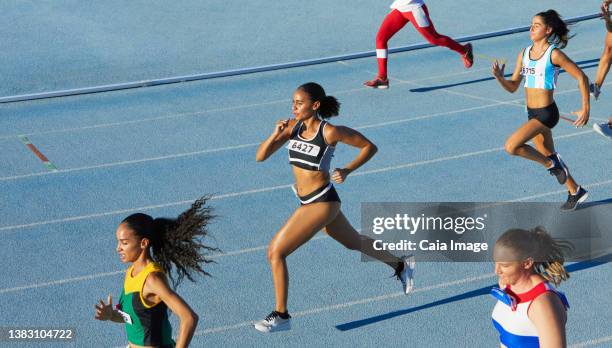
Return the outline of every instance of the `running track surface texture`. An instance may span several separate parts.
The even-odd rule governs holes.
[[[211,202],[219,219],[209,227],[214,238],[207,241],[224,249],[208,269],[215,277],[184,283],[178,290],[201,317],[193,346],[350,346],[399,345],[413,347],[449,346],[478,347],[498,345],[489,317],[494,303],[487,290],[496,282],[491,263],[418,263],[415,293],[405,297],[385,265],[364,261],[329,238],[319,235],[288,258],[291,277],[289,306],[294,318],[292,331],[266,336],[249,327],[252,321],[264,317],[273,307],[273,287],[266,255],[266,244],[298,204],[289,189],[292,179],[283,150],[262,164],[254,161],[255,146],[270,133],[276,120],[290,116],[292,90],[302,82],[317,81],[342,102],[341,116],[331,122],[355,127],[378,145],[379,153],[342,185],[337,185],[345,214],[358,229],[360,218],[360,202],[525,201],[563,202],[567,193],[537,165],[506,155],[502,147],[507,136],[526,119],[523,93],[507,94],[490,76],[490,62],[482,58],[466,71],[455,54],[440,47],[391,55],[390,60],[391,89],[383,92],[363,89],[360,83],[374,75],[375,62],[372,58],[181,84],[1,105],[0,229],[3,266],[0,272],[0,327],[73,327],[77,333],[76,342],[43,345],[94,347],[126,345],[123,326],[93,320],[93,304],[110,293],[119,298],[125,266],[116,258],[114,229],[121,219],[138,210],[157,216],[173,216],[186,209],[193,200],[207,192],[215,195]],[[570,264],[571,279],[561,287],[571,302],[567,330],[570,347],[604,347],[612,345],[612,301],[606,292],[612,275],[609,257],[593,262]],[[591,191],[590,201],[606,207],[612,197],[610,142],[587,128],[577,129],[562,120],[554,131],[557,146],[577,180]],[[594,19],[577,25],[567,53],[593,79],[603,42],[603,25]],[[529,42],[525,33],[477,41],[474,45],[478,53],[510,60],[507,72],[511,72],[518,51]],[[565,115],[581,107],[576,81],[561,73],[555,100]],[[612,113],[612,103],[605,85],[601,100],[592,104],[591,122],[601,122]],[[333,162],[340,167],[357,153],[352,148],[339,147]],[[431,3],[442,28],[452,19],[450,13]],[[505,27],[527,24],[530,17],[518,14]],[[486,31],[493,22],[477,24],[460,34]],[[304,49],[300,58],[289,52],[281,61],[310,57]],[[15,343],[14,347],[42,346],[36,343]],[[408,29],[404,38],[420,40]],[[47,161],[47,165],[32,150],[33,145]],[[569,15],[578,15],[593,11],[586,9]],[[171,317],[175,331],[178,326],[175,315]],[[370,32],[378,27],[371,21]]]

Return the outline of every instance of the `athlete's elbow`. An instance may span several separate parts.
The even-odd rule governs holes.
[[[194,312],[192,312],[192,317],[191,315],[192,323],[194,328],[197,327],[199,320],[199,316]]]
[[[368,158],[372,158],[378,151],[378,147],[372,143],[370,143],[361,149],[362,153],[363,153],[367,154]]]
[[[375,144],[371,143],[371,151],[373,155],[377,153],[378,152],[378,148]]]
[[[255,158],[257,162],[261,162],[266,160],[268,156],[266,154],[264,151],[258,151],[256,154]]]
[[[196,328],[199,321],[199,317],[195,312],[191,311],[184,319],[184,323],[186,327],[193,329],[195,329]]]

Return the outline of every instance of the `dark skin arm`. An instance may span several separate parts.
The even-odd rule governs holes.
[[[192,338],[199,319],[198,316],[180,296],[171,289],[164,274],[159,272],[155,272],[148,275],[143,288],[143,295],[147,301],[154,300],[153,304],[159,302],[158,299],[166,304],[170,310],[178,316],[180,324],[176,342],[176,348],[183,348],[188,346]]]
[[[123,317],[113,307],[112,299],[112,295],[108,294],[107,303],[100,299],[98,304],[95,305],[96,312],[95,315],[95,319],[103,321],[111,321],[117,323],[124,323]]]
[[[257,150],[256,155],[256,162],[264,161],[268,158],[280,148],[281,148],[286,141],[290,138],[291,131],[297,122],[296,120],[287,119],[277,121],[273,132],[265,141],[261,143]]]
[[[327,143],[334,146],[339,142],[361,149],[357,157],[343,168],[336,168],[331,177],[336,183],[342,183],[350,173],[356,170],[372,158],[377,151],[377,147],[362,134],[348,127],[340,126],[333,126],[328,124],[325,130],[324,136]]]

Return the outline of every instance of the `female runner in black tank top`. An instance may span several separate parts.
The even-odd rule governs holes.
[[[330,236],[350,250],[358,250],[367,255],[384,262],[394,269],[402,282],[406,293],[411,290],[411,281],[414,258],[399,258],[386,252],[374,250],[366,237],[359,234],[350,224],[340,209],[340,201],[330,182],[330,177],[337,183],[343,183],[349,174],[367,162],[377,151],[377,147],[360,133],[347,127],[332,125],[321,119],[336,116],[339,110],[339,103],[334,97],[325,95],[324,89],[320,85],[311,82],[300,86],[295,92],[293,98],[293,113],[296,118],[278,121],[271,136],[258,147],[256,161],[263,161],[279,149],[289,140],[290,161],[295,179],[294,191],[302,203],[271,240],[268,250],[268,259],[272,269],[276,301],[275,310],[264,319],[254,324],[256,329],[263,332],[286,330],[290,328],[290,317],[287,310],[288,276],[286,261],[287,257],[322,229]],[[328,156],[319,152],[332,151],[337,143],[344,143],[361,149],[358,156],[343,168],[336,168],[331,175],[326,168],[329,163]],[[320,151],[312,150],[311,146],[320,147]],[[310,157],[299,155],[305,153],[310,153]],[[362,249],[362,245],[370,245],[367,249]]]

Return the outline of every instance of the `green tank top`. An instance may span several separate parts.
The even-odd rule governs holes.
[[[171,327],[168,317],[167,306],[162,302],[152,305],[146,304],[142,293],[143,286],[148,275],[153,272],[160,272],[164,273],[163,269],[157,263],[151,262],[135,276],[132,276],[133,265],[128,268],[125,278],[124,284],[124,288],[117,307],[125,322],[128,341],[133,344],[143,346],[174,347],[175,343],[172,339],[171,332]]]

